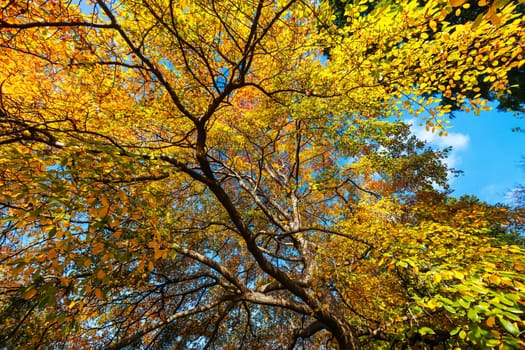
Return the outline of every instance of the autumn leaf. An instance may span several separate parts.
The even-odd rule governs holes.
[[[195,348],[195,339],[214,349],[242,343],[247,348],[305,347],[335,349],[428,347],[429,342],[445,342],[466,348],[495,343],[522,348],[523,274],[522,209],[488,205],[472,197],[454,198],[448,191],[447,152],[432,149],[412,134],[407,115],[446,138],[450,112],[457,107],[477,114],[490,107],[482,95],[507,96],[515,71],[523,66],[522,9],[516,1],[479,2],[480,10],[463,0],[382,2],[294,1],[285,2],[203,1],[81,2],[29,0],[3,3],[0,24],[0,223],[2,235],[0,242],[0,314],[8,348],[118,348],[140,343],[152,348]]]
[[[23,296],[25,300],[27,300],[31,299],[36,296],[37,292],[38,291],[34,288],[31,288],[25,292]]]
[[[486,323],[489,328],[494,328],[494,327],[496,323],[495,318],[494,316],[491,316],[486,319]]]
[[[104,243],[100,242],[96,242],[98,243],[94,243],[92,247],[92,253],[94,254],[98,254],[104,251],[105,247]]]
[[[103,300],[104,299],[104,295],[101,289],[100,288],[96,288],[95,287],[94,292],[96,296],[99,300]]]
[[[100,269],[99,269],[96,274],[96,276],[98,279],[103,280],[106,276],[106,274],[104,270]]]
[[[463,5],[463,4],[467,2],[467,0],[451,0],[448,2],[450,6],[454,7],[458,7]]]

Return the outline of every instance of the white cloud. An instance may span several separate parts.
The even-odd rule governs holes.
[[[412,119],[407,121],[408,124],[411,125],[411,130],[414,135],[420,139],[425,141],[435,146],[442,148],[448,147],[452,147],[456,150],[467,149],[470,139],[469,135],[458,133],[451,132],[447,132],[447,136],[439,136],[439,132],[433,132],[430,130],[426,130],[424,125],[419,124],[417,120]]]
[[[438,136],[437,142],[439,146],[444,147],[453,147],[453,149],[457,151],[462,150],[467,150],[470,139],[469,135],[458,133],[454,133],[452,132],[445,136]]]
[[[448,158],[443,161],[451,168],[458,166],[461,162],[461,152],[467,150],[469,145],[470,139],[469,135],[460,133],[448,132],[446,136],[439,136],[439,133],[426,130],[424,125],[421,125],[419,121],[414,119],[412,119],[405,121],[411,126],[411,130],[414,135],[420,139],[427,142],[431,146],[435,148],[441,149],[449,147],[452,147],[452,151],[449,153]]]

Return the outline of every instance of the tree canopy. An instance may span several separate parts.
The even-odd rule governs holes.
[[[329,3],[316,1],[159,0],[71,1],[56,0],[2,1],[0,8],[0,267],[0,346],[8,348],[85,349],[350,349],[458,347],[516,349],[524,347],[525,277],[522,209],[488,205],[470,197],[454,199],[447,194],[448,169],[443,161],[447,151],[435,151],[410,134],[410,127],[399,118],[404,113],[416,116],[430,128],[446,135],[444,115],[455,106],[439,102],[445,98],[475,113],[487,108],[479,83],[496,94],[512,87],[509,73],[525,65],[523,19],[517,0],[485,2],[476,18],[454,23],[447,18],[466,6],[464,0],[398,1],[368,7],[366,1],[345,4],[346,24],[338,26]]]
[[[496,91],[491,88],[492,84],[485,80],[485,75],[480,75],[477,82],[479,90],[475,92],[470,92],[468,96],[473,97],[479,94],[482,98],[492,101],[498,100],[497,109],[501,111],[513,111],[518,113],[525,113],[525,91],[520,85],[525,79],[525,68],[522,66],[511,68],[509,75],[508,89]],[[494,4],[490,1],[468,0],[455,3],[456,9],[447,13],[445,21],[455,24],[463,24],[474,21],[480,17],[491,13],[490,7]],[[347,23],[347,16],[345,10],[347,1],[343,0],[327,0],[334,14],[333,19],[334,23],[339,27],[344,27]],[[385,0],[375,0],[360,3],[362,6],[366,6],[365,14],[376,6],[384,6]],[[444,105],[451,104],[454,110],[459,110],[462,106],[458,101],[452,100],[445,97],[440,101]],[[525,4],[521,1],[515,9],[521,16],[525,15]],[[461,91],[460,87],[454,87],[457,91]],[[497,6],[503,6],[502,2]],[[454,117],[453,112],[449,116]],[[493,10],[498,11],[494,7]]]

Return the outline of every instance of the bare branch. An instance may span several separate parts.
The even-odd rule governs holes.
[[[220,300],[187,310],[175,313],[166,320],[155,325],[147,328],[123,339],[116,343],[109,345],[105,350],[118,350],[124,348],[138,340],[147,334],[152,332],[169,324],[178,319],[207,311],[219,305],[229,299],[220,299]]]
[[[115,28],[114,24],[102,23],[96,23],[80,21],[72,21],[50,22],[41,22],[19,23],[10,23],[0,20],[0,28],[13,29],[26,29],[43,27],[50,28],[76,27],[87,27],[96,28],[113,29]]]
[[[169,94],[171,99],[181,113],[190,119],[196,122],[196,118],[188,111],[171,85],[164,77],[163,75],[153,62],[144,55],[140,48],[136,46],[123,28],[119,24],[115,16],[106,3],[102,0],[97,0],[97,2],[104,12],[107,15],[111,22],[112,28],[116,29],[128,46],[133,52],[149,69],[152,73],[159,81]]]

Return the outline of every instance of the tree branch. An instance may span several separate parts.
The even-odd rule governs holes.
[[[98,28],[113,29],[115,28],[114,24],[94,23],[90,22],[78,21],[73,21],[51,22],[42,22],[20,23],[10,23],[0,20],[0,28],[15,29],[26,29],[42,27],[47,27],[49,28],[54,27],[58,28],[63,27],[85,27]]]

